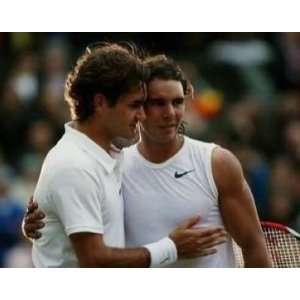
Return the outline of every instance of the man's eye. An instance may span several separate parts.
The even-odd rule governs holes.
[[[144,106],[144,102],[142,101],[138,101],[140,102],[135,102],[129,105],[130,108],[135,109],[139,109],[143,107]]]
[[[182,99],[176,99],[175,101],[174,99],[173,105],[178,106],[183,104],[184,102],[184,100]]]
[[[135,109],[141,107],[141,105],[139,104],[134,104],[130,105],[130,109],[131,108]]]

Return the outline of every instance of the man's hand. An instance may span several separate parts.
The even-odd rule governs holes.
[[[177,248],[178,258],[192,258],[201,256],[205,256],[213,254],[217,252],[216,246],[225,242],[226,242],[226,233],[223,227],[219,226],[201,227],[203,228],[197,227],[198,228],[192,227],[199,222],[200,218],[198,217],[194,217],[185,221],[181,224],[175,229],[171,232],[169,237],[173,240]]]
[[[41,233],[38,230],[44,227],[45,223],[41,220],[45,218],[45,214],[40,210],[39,211],[37,202],[33,201],[33,197],[31,197],[29,202],[27,206],[27,210],[24,217],[22,226],[23,228],[23,234],[28,238],[34,239],[38,239],[41,237]]]

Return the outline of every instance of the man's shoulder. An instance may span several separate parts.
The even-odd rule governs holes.
[[[233,168],[240,166],[240,163],[236,156],[229,150],[220,146],[216,146],[214,150],[212,156],[212,160],[215,166],[220,167],[227,169],[229,167],[230,169]]]
[[[85,152],[69,143],[59,143],[51,149],[47,155],[44,161],[42,170],[45,176],[47,176],[50,181],[59,182],[61,179],[64,183],[67,178],[80,178],[83,174],[87,174],[90,176],[94,175],[95,165],[92,160]]]
[[[87,153],[70,141],[62,138],[49,152],[46,157],[45,161],[46,163],[55,164],[59,167],[64,169],[65,168],[84,168],[92,166],[93,164],[91,161],[91,159]]]
[[[212,167],[215,180],[219,188],[223,186],[228,186],[233,184],[231,183],[239,182],[243,175],[241,164],[237,158],[230,150],[223,148],[219,146],[214,149],[212,156]]]
[[[186,136],[184,137],[185,139],[185,143],[187,143],[189,145],[202,148],[208,148],[213,147],[213,148],[219,145],[213,144],[215,143],[199,140]]]
[[[185,137],[185,147],[192,157],[196,158],[200,161],[207,161],[207,160],[211,161],[212,154],[216,148],[220,148],[217,144],[210,142],[203,141],[190,138],[191,137]]]

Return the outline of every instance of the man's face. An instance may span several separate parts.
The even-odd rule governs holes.
[[[153,79],[148,85],[148,97],[145,106],[146,119],[142,122],[141,131],[144,139],[145,137],[150,141],[161,144],[165,144],[175,139],[177,134],[178,128],[182,120],[185,109],[185,101],[183,88],[181,82],[174,80]]]
[[[138,133],[138,123],[145,119],[144,106],[146,97],[145,92],[145,86],[141,85],[133,89],[129,92],[120,96],[118,100],[116,105],[112,107],[108,107],[105,116],[107,129],[108,129],[110,133],[112,138],[121,137],[127,139],[133,139]]]

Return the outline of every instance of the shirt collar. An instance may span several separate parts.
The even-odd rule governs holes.
[[[65,124],[65,134],[83,150],[93,157],[93,158],[101,164],[108,173],[111,173],[115,168],[118,164],[118,159],[116,159],[110,156],[102,147],[97,144],[85,134],[70,126],[72,122],[69,122]]]

